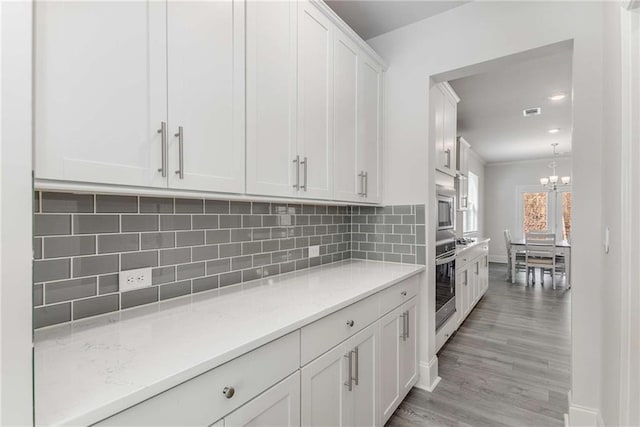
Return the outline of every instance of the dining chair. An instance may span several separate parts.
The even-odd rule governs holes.
[[[505,229],[504,232],[505,243],[507,252],[507,279],[511,280],[511,275],[512,267],[511,263],[512,255],[512,245],[511,247],[512,239],[511,234],[509,229]],[[516,272],[521,271],[525,271],[525,253],[522,251],[516,251],[516,263],[515,267]]]
[[[531,232],[527,232],[525,240],[525,263],[527,270],[527,283],[529,283],[529,277],[530,269],[540,268],[541,272],[541,283],[544,283],[544,274],[545,270],[550,270],[552,279],[553,288],[556,289],[556,237],[554,233]],[[533,271],[533,284],[535,284],[535,271]]]

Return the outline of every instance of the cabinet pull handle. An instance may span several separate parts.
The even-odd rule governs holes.
[[[364,196],[365,198],[368,197],[368,172],[364,172]]]
[[[347,380],[348,381],[343,384],[348,387],[348,391],[352,391],[352,384],[353,376],[352,369],[353,355],[353,351],[349,351],[344,357],[348,359],[348,373]]]
[[[407,291],[402,291],[401,294],[402,296],[406,296],[407,295]]]
[[[356,346],[354,350],[355,356],[355,374],[354,381],[356,386],[358,386],[359,382],[359,348]]]
[[[167,161],[167,124],[163,121],[161,124],[161,128],[157,130],[157,133],[161,134],[161,167],[157,170],[162,173],[162,177],[167,177],[167,169],[166,165]]]
[[[360,190],[358,193],[359,196],[365,196],[364,189],[364,171],[362,171],[358,174],[359,180]]]
[[[300,180],[300,172],[299,168],[300,162],[300,157],[298,154],[293,161],[294,165],[295,163],[296,175],[296,180],[294,185],[293,186],[294,189],[299,190],[300,188],[300,184],[299,186]]]
[[[353,327],[354,325],[354,320],[347,320],[346,324],[348,325],[346,326]]]
[[[225,387],[223,390],[223,394],[227,399],[231,399],[234,395],[235,394],[235,390],[234,387]]]
[[[178,174],[180,179],[184,179],[184,148],[183,127],[179,126],[178,131],[174,136],[178,138],[179,156],[179,169],[174,172]]]
[[[446,166],[447,168],[451,168],[451,149],[448,149],[444,151],[447,155],[447,161]]]
[[[308,160],[306,156],[305,156],[303,162],[302,160],[301,164],[304,165],[303,174],[303,179],[304,185],[300,186],[300,190],[301,189],[306,192],[307,190],[307,178]]]
[[[409,339],[410,337],[410,327],[409,314],[409,310],[408,310],[404,313],[406,313],[405,318],[406,326],[405,330],[406,334],[406,339]]]

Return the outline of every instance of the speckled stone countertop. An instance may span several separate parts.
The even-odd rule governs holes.
[[[328,265],[212,291],[35,331],[35,416],[37,425],[87,425],[101,420],[271,341],[424,270],[424,266],[359,260],[348,260]]]

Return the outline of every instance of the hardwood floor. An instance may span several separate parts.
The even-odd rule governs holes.
[[[438,355],[441,381],[433,394],[414,388],[388,422],[387,426],[563,426],[563,413],[568,411],[567,393],[570,386],[570,290],[561,285],[553,291],[549,277],[544,285],[524,286],[524,272],[513,285],[506,280],[506,266],[502,264],[490,264],[490,288],[457,332],[442,349]]]

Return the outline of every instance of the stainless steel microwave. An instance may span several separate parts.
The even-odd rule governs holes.
[[[454,187],[447,187],[438,185],[436,190],[437,196],[437,205],[436,209],[437,215],[437,231],[453,229],[455,228],[455,205],[456,193]]]

